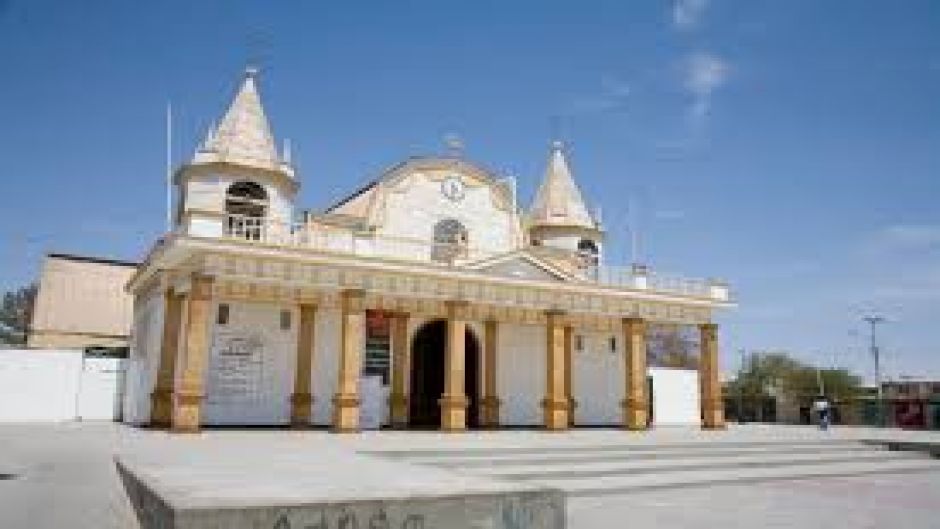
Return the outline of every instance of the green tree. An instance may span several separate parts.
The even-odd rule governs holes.
[[[736,376],[727,384],[727,396],[737,397],[749,402],[753,402],[772,397],[783,397],[793,401],[809,399],[821,394],[833,400],[844,400],[858,395],[862,383],[859,377],[844,369],[821,369],[795,359],[786,352],[755,352],[746,357]]]
[[[0,307],[0,343],[10,345],[25,345],[33,311],[37,291],[37,287],[34,283],[15,290],[4,293],[2,303]]]

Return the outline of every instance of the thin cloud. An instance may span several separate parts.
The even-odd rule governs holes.
[[[899,224],[886,227],[876,232],[873,238],[873,243],[876,249],[892,251],[897,250],[925,250],[940,249],[940,224]]]
[[[689,110],[691,119],[696,122],[700,122],[708,116],[711,110],[713,94],[720,88],[726,84],[730,73],[730,65],[722,58],[708,52],[695,52],[686,59],[684,67],[684,87],[694,99]]]
[[[575,115],[579,114],[600,113],[619,110],[625,107],[628,100],[632,93],[632,88],[628,83],[615,77],[610,76],[606,76],[601,79],[601,84],[600,89],[596,95],[576,99],[571,106],[571,114]]]
[[[672,14],[672,19],[674,27],[679,30],[685,31],[693,29],[699,26],[701,20],[708,6],[708,0],[676,0],[673,5]]]

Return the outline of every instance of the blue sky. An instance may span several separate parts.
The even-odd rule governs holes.
[[[724,277],[733,284],[741,306],[721,318],[724,368],[735,368],[738,348],[788,350],[802,358],[871,373],[860,315],[874,309],[892,318],[882,332],[887,375],[940,374],[940,34],[940,3],[932,1],[806,0],[653,0],[590,2],[506,1],[292,2],[64,2],[0,0],[0,166],[6,198],[0,217],[0,288],[33,280],[44,252],[61,251],[139,260],[164,225],[164,115],[167,99],[175,105],[175,159],[188,156],[210,121],[220,116],[248,60],[262,66],[262,93],[277,137],[290,137],[302,180],[301,205],[319,209],[407,155],[442,152],[444,135],[458,133],[470,159],[519,178],[521,197],[528,203],[540,177],[553,134],[566,140],[577,180],[593,206],[601,207],[609,234],[608,260],[630,262],[627,201],[634,201],[642,258],[658,270],[686,275]]]

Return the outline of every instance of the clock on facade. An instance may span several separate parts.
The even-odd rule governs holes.
[[[459,201],[464,197],[465,193],[464,184],[458,175],[452,175],[447,177],[442,181],[441,188],[442,194],[447,198],[453,201]]]

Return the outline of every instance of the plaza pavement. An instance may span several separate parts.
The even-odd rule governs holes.
[[[940,461],[916,454],[879,451],[856,442],[865,439],[940,443],[938,433],[839,427],[824,433],[808,427],[744,425],[713,433],[690,428],[663,428],[643,433],[604,429],[549,433],[533,430],[447,434],[428,432],[369,432],[340,436],[321,431],[258,430],[212,430],[197,435],[181,436],[105,423],[73,423],[53,425],[0,425],[0,474],[11,478],[0,480],[0,527],[5,529],[79,527],[97,528],[136,527],[136,520],[113,466],[115,454],[197,471],[208,458],[236,473],[238,468],[265,469],[293,467],[302,472],[307,461],[328,476],[342,476],[348,484],[367,481],[379,485],[393,473],[399,486],[417,486],[423,483],[473,483],[479,478],[568,485],[572,483],[615,483],[608,491],[588,487],[568,501],[568,527],[582,529],[618,526],[672,528],[817,527],[821,528],[860,527],[930,528],[940,526]],[[707,482],[730,464],[735,467],[720,485]],[[349,471],[352,462],[376,472],[369,478]],[[268,473],[257,480],[278,486],[278,476]],[[813,476],[810,470],[827,465],[830,476]],[[703,481],[698,486],[674,486],[696,476]],[[761,479],[733,481],[756,473]]]

